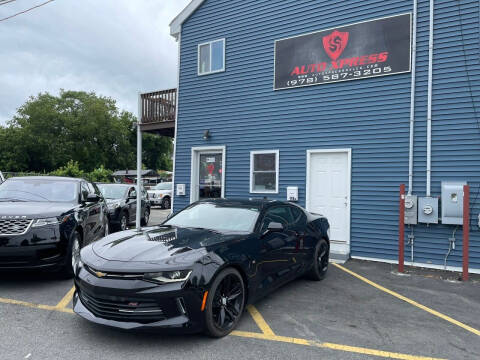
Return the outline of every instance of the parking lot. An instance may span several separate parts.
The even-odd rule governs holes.
[[[0,275],[0,331],[2,338],[0,345],[0,359],[157,359],[161,358],[178,359],[355,359],[385,358],[406,359],[480,359],[480,277],[474,275],[468,283],[457,282],[455,274],[436,271],[411,270],[405,275],[396,274],[394,265],[351,260],[343,265],[331,264],[327,278],[319,283],[301,279],[289,284],[246,310],[237,330],[227,337],[216,340],[201,335],[173,336],[151,333],[130,333],[93,325],[72,313],[71,304],[73,293],[71,280],[62,280],[53,274],[39,273],[12,273]],[[160,222],[170,211],[155,209],[152,213],[152,224]]]

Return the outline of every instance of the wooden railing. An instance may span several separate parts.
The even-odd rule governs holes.
[[[142,110],[142,116],[141,123],[145,124],[158,123],[169,121],[175,121],[177,93],[177,89],[175,87],[174,89],[170,89],[147,93],[141,94]]]

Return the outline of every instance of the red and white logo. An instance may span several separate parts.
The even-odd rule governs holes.
[[[325,50],[329,57],[333,60],[337,60],[342,53],[346,47],[348,42],[349,36],[349,32],[341,32],[334,30],[331,34],[323,37],[323,45]]]

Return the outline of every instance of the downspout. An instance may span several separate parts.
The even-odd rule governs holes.
[[[141,173],[142,167],[142,134],[140,125],[142,120],[142,100],[140,92],[138,95],[138,108],[137,131],[137,184],[136,215],[136,229],[139,233],[141,230],[141,209],[142,193],[141,189],[142,181]]]
[[[431,140],[432,114],[432,103],[433,63],[434,27],[434,0],[430,0],[430,10],[429,33],[429,53],[428,76],[428,93],[427,116],[427,153],[426,176],[426,196],[429,197],[431,196],[431,146],[432,138]]]
[[[410,127],[409,150],[409,164],[408,187],[408,195],[412,195],[413,185],[413,173],[414,151],[414,134],[415,112],[415,101],[416,79],[416,51],[417,43],[416,39],[417,35],[417,0],[413,0],[413,20],[412,43],[412,64],[411,71],[412,69],[411,82],[411,91],[410,114]]]

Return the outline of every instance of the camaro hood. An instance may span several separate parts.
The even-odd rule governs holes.
[[[29,219],[53,217],[59,216],[72,209],[75,208],[76,204],[57,202],[12,202],[2,201],[0,204],[0,219],[5,216],[7,218],[11,216],[24,216]]]
[[[169,259],[180,258],[184,260],[190,255],[199,254],[198,250],[210,245],[212,245],[237,238],[240,235],[224,234],[204,229],[180,228],[156,227],[148,228],[139,234],[134,231],[126,231],[110,235],[99,241],[92,244],[92,250],[98,256],[109,261],[132,262],[164,263],[169,262]],[[196,260],[192,258],[192,262]]]

